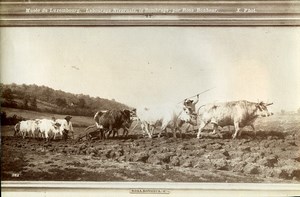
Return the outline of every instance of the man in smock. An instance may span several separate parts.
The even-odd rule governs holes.
[[[74,132],[73,128],[72,123],[70,120],[72,119],[72,117],[68,115],[68,116],[65,117],[66,122],[65,120],[62,127],[64,129],[63,132],[63,139],[66,141],[68,137],[69,132],[73,133],[72,134],[73,140],[74,138]]]

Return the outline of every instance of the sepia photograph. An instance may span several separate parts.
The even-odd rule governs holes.
[[[66,26],[59,27],[54,25],[49,27],[39,26],[4,26],[0,27],[1,111],[1,181],[17,183],[31,182],[78,183],[168,183],[261,184],[279,184],[296,185],[300,183],[300,35],[300,26],[289,27],[267,26],[93,26],[82,27]],[[76,14],[76,10],[57,10],[48,7],[46,12],[71,12]],[[41,12],[30,8],[25,12]],[[105,10],[85,10],[92,12],[104,12]],[[132,193],[148,193],[133,189]],[[169,193],[163,190],[149,193]]]
[[[269,28],[158,28],[154,27],[136,28],[1,28],[1,48],[5,47],[1,54],[1,88],[2,180],[71,181],[158,181],[183,182],[298,182],[300,177],[299,131],[300,127],[300,78],[299,55],[300,45],[299,28],[287,29]]]

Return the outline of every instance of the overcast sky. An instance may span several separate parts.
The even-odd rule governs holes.
[[[1,83],[8,83],[45,85],[55,89],[78,94],[82,93],[103,98],[113,99],[134,107],[145,105],[170,102],[176,103],[187,97],[191,96],[210,88],[216,88],[200,96],[200,104],[218,101],[227,101],[244,99],[255,102],[259,100],[274,102],[273,109],[297,110],[300,106],[300,27],[168,27],[118,27],[64,28],[60,27],[34,28],[19,28],[1,28]]]

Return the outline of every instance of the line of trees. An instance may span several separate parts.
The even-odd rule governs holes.
[[[98,97],[90,97],[89,95],[77,94],[68,93],[60,90],[55,90],[51,88],[45,86],[29,85],[24,84],[20,85],[14,84],[0,84],[1,88],[1,106],[6,107],[26,109],[30,110],[62,114],[79,115],[92,116],[95,112],[99,110],[119,109],[130,108],[123,104],[119,103],[114,100],[110,100]]]

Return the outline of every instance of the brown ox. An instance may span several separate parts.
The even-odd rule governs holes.
[[[114,137],[116,133],[118,136],[118,130],[122,128],[123,130],[123,135],[127,136],[128,134],[128,130],[132,123],[131,118],[132,111],[126,109],[124,110],[116,110],[100,111],[95,114],[94,119],[96,123],[98,129],[100,129],[100,136],[101,138],[105,138],[105,136],[104,132],[108,132],[107,136],[108,138],[112,132]]]

